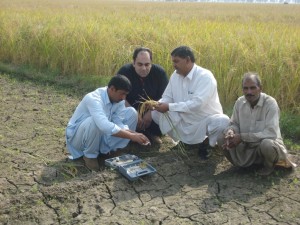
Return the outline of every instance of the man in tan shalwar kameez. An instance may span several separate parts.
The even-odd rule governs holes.
[[[264,165],[262,169],[258,171],[258,175],[268,175],[272,173],[276,165],[280,165],[287,168],[296,166],[296,164],[292,163],[288,156],[287,151],[282,139],[279,124],[280,111],[276,101],[274,98],[262,92],[261,82],[259,76],[255,73],[245,73],[242,83],[243,92],[244,96],[240,97],[235,103],[230,125],[224,132],[224,138],[217,143],[223,143],[223,151],[227,159],[234,165],[241,167],[248,167],[254,164],[259,164]]]

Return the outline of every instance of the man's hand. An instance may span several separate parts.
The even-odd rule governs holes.
[[[169,111],[169,104],[167,103],[158,102],[160,103],[156,104],[158,105],[153,108],[159,112],[164,113],[168,111]]]
[[[117,133],[112,135],[116,137],[129,139],[134,142],[136,142],[143,145],[147,145],[151,143],[150,142],[148,138],[143,134],[132,130],[126,129],[122,129]]]
[[[151,144],[150,141],[144,134],[135,132],[136,133],[132,133],[131,138],[131,140],[138,143],[142,145],[146,145]]]
[[[225,149],[230,150],[230,149],[235,147],[242,142],[240,135],[241,134],[235,134],[233,130],[231,129],[230,129],[226,132],[225,137],[225,142],[223,146],[222,145],[223,149]]]

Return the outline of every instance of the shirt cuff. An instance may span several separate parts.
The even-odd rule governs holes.
[[[121,129],[119,126],[115,125],[114,128],[113,128],[111,133],[112,135],[118,133]]]

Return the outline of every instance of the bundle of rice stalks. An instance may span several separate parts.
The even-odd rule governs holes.
[[[154,100],[142,98],[143,101],[140,102],[140,104],[138,112],[139,116],[141,116],[141,117],[149,110],[153,110],[158,104],[158,102]]]
[[[170,117],[168,113],[166,112],[167,113],[163,113],[169,124],[171,128],[174,132],[176,136],[176,137],[179,141],[178,140],[177,145],[179,153],[187,157],[188,157],[187,153],[186,152],[184,143],[182,142],[179,134]]]
[[[141,117],[149,110],[154,110],[155,108],[155,107],[160,103],[156,101],[151,99],[148,97],[147,99],[143,98],[141,99],[144,100],[140,102],[140,106],[138,112],[140,117]],[[163,114],[167,120],[171,128],[171,130],[173,130],[175,134],[177,139],[179,140],[177,144],[178,149],[180,154],[187,156],[187,155],[184,144],[180,141],[181,139],[179,134],[170,117],[168,113],[168,112],[163,113]]]

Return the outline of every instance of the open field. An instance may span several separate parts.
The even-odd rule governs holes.
[[[30,66],[39,71],[50,71],[52,79],[63,76],[71,79],[79,76],[86,80],[98,78],[100,85],[101,78],[114,75],[121,65],[131,61],[131,55],[134,48],[138,46],[146,46],[152,49],[154,53],[154,62],[162,65],[170,75],[173,70],[169,55],[172,49],[180,45],[190,45],[195,51],[198,64],[211,70],[217,78],[221,101],[225,109],[230,109],[234,101],[240,94],[240,78],[245,71],[256,71],[263,77],[264,91],[277,99],[282,110],[299,113],[300,97],[300,78],[299,74],[300,50],[300,5],[250,4],[179,3],[126,1],[112,1],[90,0],[82,1],[68,0],[64,1],[2,0],[0,4],[0,62],[21,66]]]
[[[177,225],[222,224],[226,225],[241,224],[295,225],[300,223],[300,169],[290,170],[277,168],[271,176],[264,178],[257,175],[255,170],[241,170],[233,167],[216,149],[208,161],[201,161],[198,157],[196,147],[191,146],[187,151],[189,158],[183,157],[177,154],[171,141],[165,136],[163,146],[142,147],[131,144],[123,151],[134,154],[152,164],[158,172],[154,175],[131,183],[116,172],[104,167],[101,172],[92,173],[79,162],[69,162],[65,148],[64,129],[70,116],[80,99],[75,90],[64,90],[35,82],[30,82],[20,77],[0,74],[1,105],[0,110],[0,224],[11,225],[45,225],[49,224],[112,225]],[[300,163],[299,146],[289,148],[298,164]]]

